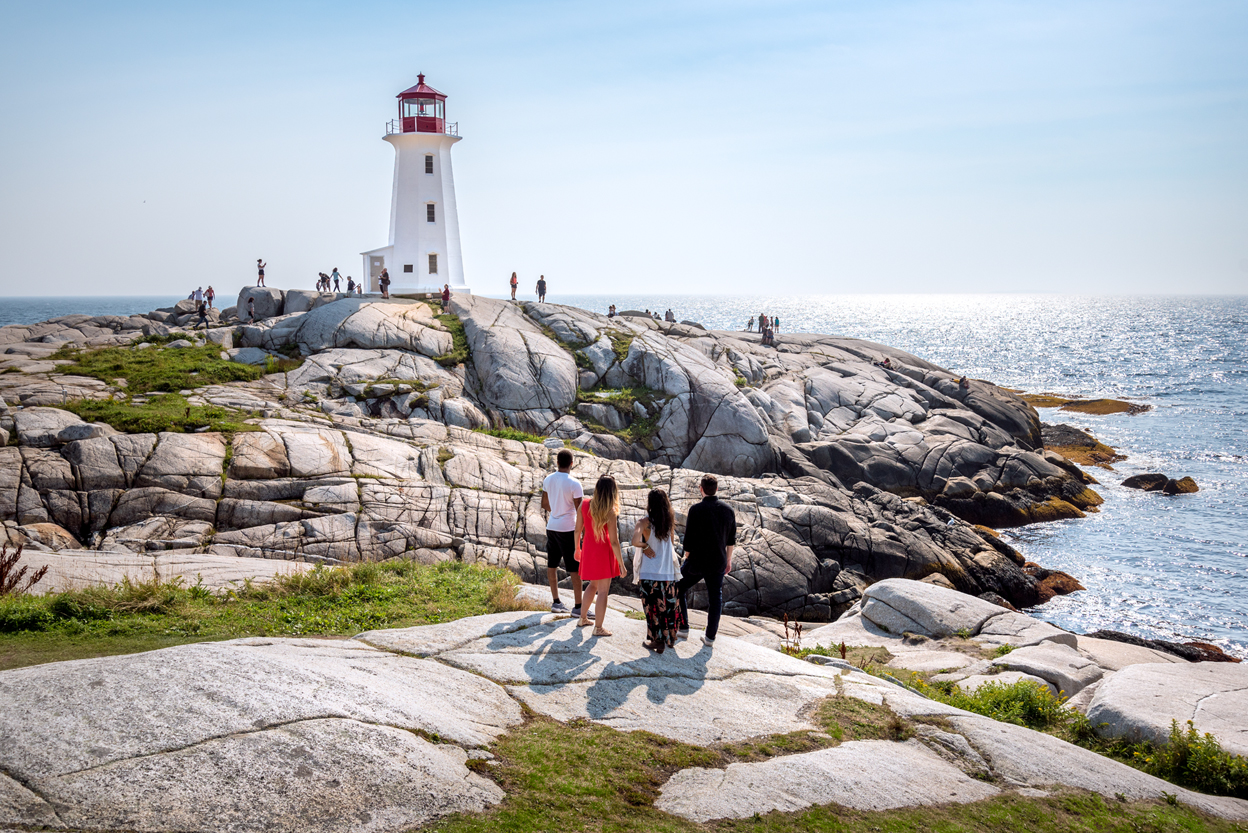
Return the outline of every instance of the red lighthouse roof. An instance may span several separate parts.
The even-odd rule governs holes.
[[[413,86],[397,95],[396,98],[402,99],[415,98],[432,98],[441,100],[445,100],[447,96],[431,87],[425,83],[425,75],[422,73],[418,75],[418,81],[417,85]]]

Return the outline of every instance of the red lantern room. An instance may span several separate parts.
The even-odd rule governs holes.
[[[446,132],[445,114],[445,104],[446,96],[426,84],[423,73],[418,75],[418,84],[398,94],[401,132],[442,133]]]

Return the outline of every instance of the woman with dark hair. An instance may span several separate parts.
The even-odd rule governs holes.
[[[604,627],[611,579],[624,575],[624,566],[618,530],[618,520],[620,508],[619,490],[615,479],[608,474],[598,478],[591,501],[582,501],[581,510],[577,515],[574,536],[574,559],[580,563],[580,578],[590,582],[588,596],[584,599],[578,628],[591,624],[586,617],[590,599],[596,599],[594,636],[612,636]]]
[[[509,284],[511,292],[511,300],[516,300],[516,293],[518,286],[518,280],[517,273],[513,272],[509,281]]]
[[[663,489],[652,489],[648,495],[646,516],[636,523],[630,544],[639,550],[635,562],[635,572],[643,597],[643,603],[647,626],[647,640],[643,644],[661,654],[667,647],[675,645],[679,623],[679,600],[675,585],[680,577],[674,548],[675,516],[668,496]]]

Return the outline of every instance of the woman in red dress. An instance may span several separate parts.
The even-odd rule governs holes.
[[[591,623],[585,618],[590,598],[596,598],[594,636],[612,636],[604,627],[611,578],[624,575],[624,566],[617,524],[620,509],[619,490],[615,479],[609,475],[603,475],[597,481],[592,499],[583,502],[576,520],[574,557],[580,562],[580,578],[591,582],[577,627],[587,626]]]

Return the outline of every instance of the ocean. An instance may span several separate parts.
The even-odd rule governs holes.
[[[981,295],[708,296],[549,295],[546,300],[604,312],[612,302],[620,309],[674,310],[678,318],[697,321],[710,328],[743,329],[748,318],[762,312],[780,317],[780,335],[796,332],[830,333],[867,339],[903,349],[953,371],[1030,392],[1128,399],[1153,406],[1141,415],[1092,416],[1041,409],[1042,421],[1082,427],[1129,458],[1110,471],[1091,469],[1106,504],[1086,518],[1004,531],[1006,539],[1032,561],[1073,574],[1088,588],[1028,612],[1079,633],[1106,628],[1162,639],[1209,641],[1238,656],[1248,657],[1248,343],[1248,297]],[[31,322],[67,313],[120,314],[145,311],[177,301],[169,298],[0,298],[0,324]],[[1120,482],[1134,473],[1155,472],[1195,478],[1200,493],[1170,498],[1123,488]]]

